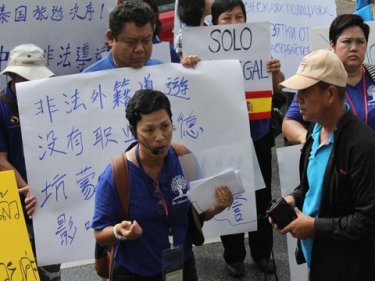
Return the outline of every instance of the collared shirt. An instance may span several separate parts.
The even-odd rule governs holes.
[[[105,70],[113,69],[117,68],[116,64],[115,64],[113,59],[112,52],[108,52],[110,53],[105,57],[93,64],[84,70],[83,71],[84,73]],[[145,66],[151,65],[155,65],[162,64],[163,62],[159,60],[155,59],[149,59],[145,64]]]
[[[10,107],[4,102],[0,99],[0,152],[6,152],[7,154],[8,160],[17,170],[21,175],[24,180],[27,181],[25,162],[24,155],[22,138],[19,117],[15,111],[14,113]],[[12,102],[17,105],[17,99],[15,93],[11,90],[10,83],[12,82],[9,82],[6,89],[3,91]]]
[[[302,212],[314,218],[318,217],[320,205],[324,174],[327,166],[328,160],[332,150],[334,140],[334,136],[333,132],[329,137],[320,143],[321,129],[322,129],[321,125],[317,123],[314,128],[312,133],[313,143],[309,158],[309,161],[307,169],[307,176],[309,185],[309,189],[305,197]],[[302,240],[301,241],[302,250],[309,268],[311,263],[311,255],[313,244],[313,238]]]

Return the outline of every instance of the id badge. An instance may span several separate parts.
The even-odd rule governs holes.
[[[163,281],[183,281],[183,250],[182,246],[179,246],[171,248],[165,249],[162,252],[162,269]]]

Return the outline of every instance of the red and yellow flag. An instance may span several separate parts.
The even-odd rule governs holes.
[[[272,96],[272,91],[270,90],[265,90],[263,91],[246,91],[245,93],[248,110],[249,120],[252,120],[267,119],[271,118]]]

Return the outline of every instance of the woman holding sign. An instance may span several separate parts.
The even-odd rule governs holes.
[[[340,59],[343,63],[348,75],[345,97],[345,101],[350,107],[354,114],[356,115],[371,128],[375,131],[375,66],[364,64],[370,29],[360,16],[351,14],[338,15],[331,25],[329,31],[329,37],[331,49]],[[293,143],[305,143],[308,123],[304,121],[300,112],[295,97],[289,108],[284,120],[282,129],[285,136]]]
[[[136,140],[126,151],[129,195],[127,199],[129,203],[127,217],[122,219],[122,209],[116,185],[112,173],[112,166],[108,165],[100,177],[97,185],[95,203],[95,211],[92,225],[97,243],[104,245],[116,245],[112,275],[112,280],[167,280],[171,276],[179,276],[178,280],[198,280],[195,265],[195,261],[192,249],[192,237],[189,227],[189,214],[191,205],[186,195],[189,186],[179,161],[176,145],[171,145],[173,129],[172,116],[169,100],[162,92],[151,90],[138,90],[130,100],[126,109],[126,116],[129,122],[130,128]],[[216,190],[216,201],[214,206],[200,215],[200,220],[208,220],[232,204],[233,196],[227,186],[218,186]]]
[[[271,148],[274,144],[274,140],[270,131],[271,119],[250,120],[251,134],[261,171],[265,182],[266,188],[256,191],[256,203],[258,218],[258,231],[249,233],[249,243],[253,260],[260,270],[266,273],[272,273],[275,269],[273,263],[269,261],[273,244],[272,228],[270,224],[263,218],[272,198],[271,191],[272,166],[271,159]],[[244,233],[222,236],[221,237],[224,248],[224,258],[226,262],[226,268],[229,275],[235,277],[240,277],[244,275],[244,261],[246,253],[244,242]],[[246,23],[246,12],[244,4],[241,0],[215,0],[211,6],[212,23],[216,25],[237,24]],[[272,59],[267,62],[267,72],[272,73],[273,85],[274,92],[278,91],[278,84],[284,80],[284,76],[280,69],[281,65],[279,59]]]

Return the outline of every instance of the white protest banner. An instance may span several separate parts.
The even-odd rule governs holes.
[[[330,47],[329,38],[329,26],[324,26],[326,27],[322,27],[312,28],[310,33],[311,39],[311,44],[312,50],[327,49],[331,48]],[[372,66],[375,62],[375,34],[374,32],[370,32],[368,40],[368,44],[364,63],[371,64]],[[370,30],[375,30],[375,22],[367,22],[365,23],[369,25]]]
[[[170,47],[168,42],[160,42],[162,43],[153,44],[153,46],[151,58],[153,59],[157,59],[162,61],[165,63],[170,63],[171,61]]]
[[[30,0],[26,1],[14,0],[4,0],[0,2],[0,28],[1,32],[0,53],[0,72],[4,69],[9,58],[9,51],[19,44],[28,43],[32,43],[44,49],[49,68],[57,75],[76,73],[100,59],[101,53],[107,51],[106,40],[106,32],[108,28],[108,20],[109,12],[116,6],[116,0],[102,0],[98,1],[86,0],[67,0],[63,1],[51,0]],[[5,87],[5,77],[0,77],[0,89]]]
[[[225,25],[202,27],[187,27],[183,28],[182,37],[184,55],[197,55],[202,59],[239,59],[241,62],[241,67],[245,83],[246,99],[248,103],[249,113],[249,118],[252,120],[270,118],[271,114],[272,92],[272,75],[266,71],[266,64],[270,57],[270,30],[269,23],[257,23],[253,24],[243,24]]]
[[[282,196],[286,196],[292,192],[299,184],[299,160],[300,158],[302,145],[294,145],[292,146],[282,147],[276,149],[279,170],[280,184],[281,192]],[[308,274],[306,264],[298,265],[296,261],[294,253],[297,246],[297,239],[293,237],[288,232],[287,236],[288,256],[291,280],[300,281],[308,281]]]
[[[257,23],[252,25],[246,24],[225,25],[202,27],[184,27],[182,33],[184,55],[197,55],[204,60],[211,59],[239,59],[241,62],[241,70],[245,84],[245,89],[244,98],[246,98],[249,114],[249,118],[253,120],[265,118],[270,118],[272,93],[272,76],[266,72],[266,63],[270,56],[270,38],[269,23]],[[240,195],[236,195],[230,211],[235,212],[239,206],[243,209],[246,205],[251,211],[247,213],[236,214],[235,216],[241,223],[243,232],[249,231],[248,226],[252,225],[250,231],[256,231],[256,212],[255,207],[252,203],[254,199],[254,194],[250,192],[246,192]],[[247,156],[255,160],[255,164],[256,170],[254,175],[257,182],[256,189],[264,188],[265,186],[252,142],[252,154]],[[205,233],[210,236],[214,233],[220,230],[220,225],[213,222],[207,222],[204,227]],[[216,220],[226,221],[227,214],[225,212],[215,217]],[[248,138],[251,138],[249,133]]]
[[[253,148],[249,137],[247,109],[243,94],[243,80],[238,60],[200,62],[196,69],[187,69],[178,64],[168,64],[145,67],[137,70],[125,68],[51,78],[17,84],[17,89],[26,163],[31,191],[38,198],[34,222],[37,250],[37,260],[40,265],[84,259],[93,258],[94,240],[91,225],[95,187],[98,177],[113,156],[124,150],[133,139],[124,113],[126,104],[137,89],[142,88],[158,89],[167,94],[172,104],[173,118],[176,129],[174,133],[174,141],[187,145],[196,155],[203,177],[208,177],[228,168],[239,170],[242,182],[247,189],[255,189],[257,184],[254,180],[254,161],[251,157]],[[248,205],[237,206],[235,210],[226,210],[227,218],[218,222],[219,229],[234,233],[238,231],[236,226],[244,227],[243,215],[250,213],[249,206],[255,206],[255,201],[253,197]],[[247,228],[254,227],[248,223]],[[220,231],[213,234],[219,235]]]
[[[243,0],[246,8],[247,16],[247,22],[262,22],[266,21],[271,22],[271,43],[272,41],[271,51],[272,57],[281,60],[281,69],[287,78],[295,74],[300,61],[307,54],[311,52],[309,37],[309,32],[310,28],[320,26],[329,25],[336,16],[336,4],[335,0],[317,0],[313,1],[309,0]]]

